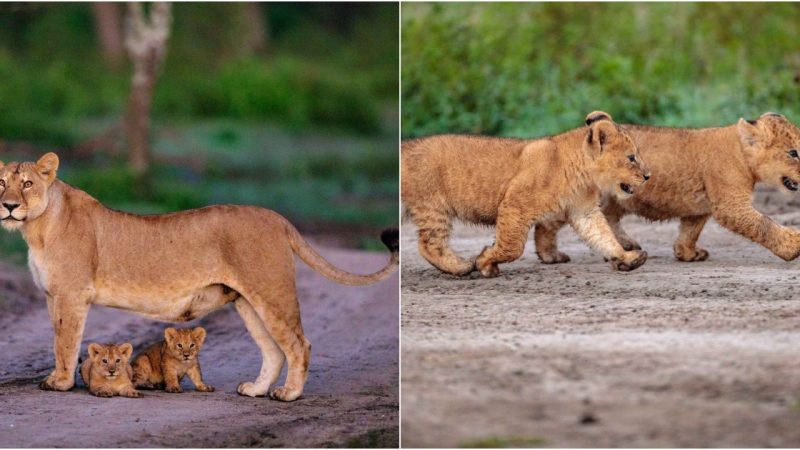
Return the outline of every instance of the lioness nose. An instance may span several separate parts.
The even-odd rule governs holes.
[[[19,203],[10,203],[4,202],[2,203],[5,208],[8,209],[9,213],[13,211],[13,209],[17,208],[19,205]]]

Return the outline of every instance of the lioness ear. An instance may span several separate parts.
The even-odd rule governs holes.
[[[91,358],[96,358],[102,353],[103,349],[102,345],[95,343],[93,343],[88,346],[88,351],[90,359]]]
[[[593,111],[587,115],[585,119],[585,123],[587,126],[591,124],[600,120],[604,120],[613,121],[612,117],[608,113],[601,111]]]
[[[128,343],[125,343],[121,345],[120,344],[119,349],[120,351],[125,358],[128,359],[131,357],[133,349],[132,344]]]
[[[206,330],[202,327],[197,327],[193,329],[191,333],[193,337],[198,343],[198,345],[202,344],[204,342],[206,335]]]
[[[167,342],[171,342],[176,338],[178,333],[176,329],[171,327],[165,329],[164,333],[165,339]]]
[[[768,129],[759,121],[751,121],[740,118],[737,124],[737,129],[742,145],[746,147],[752,147],[768,140],[770,136]]]
[[[54,152],[50,152],[42,156],[37,162],[36,166],[40,174],[46,178],[48,182],[52,182],[55,179],[57,170],[59,166],[59,158]]]

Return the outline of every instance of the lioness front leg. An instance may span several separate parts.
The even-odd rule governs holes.
[[[598,207],[582,211],[575,211],[568,216],[570,224],[578,235],[592,248],[598,251],[607,259],[614,270],[621,271],[631,271],[646,263],[647,253],[639,250],[626,251],[617,240],[605,217]]]
[[[74,387],[75,381],[74,376],[83,332],[90,305],[89,299],[85,296],[81,297],[72,297],[55,295],[48,299],[48,305],[52,305],[52,319],[54,326],[54,344],[55,368],[47,378],[39,384],[40,389],[47,390],[65,391]]]
[[[537,256],[543,264],[552,264],[565,263],[570,261],[570,257],[566,254],[558,250],[557,241],[557,234],[560,229],[566,222],[558,221],[539,223],[535,225],[534,238]]]
[[[706,250],[696,247],[696,243],[705,224],[710,216],[704,215],[702,216],[681,217],[680,222],[679,235],[674,245],[674,252],[675,256],[678,260],[686,262],[703,261],[707,259],[709,254]]]
[[[485,247],[482,252],[476,259],[476,267],[484,277],[495,277],[499,275],[498,264],[514,261],[523,254],[524,248],[532,222],[521,209],[514,207],[501,207],[498,212],[496,224],[496,236],[494,245]]]

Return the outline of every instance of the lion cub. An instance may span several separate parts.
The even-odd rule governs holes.
[[[82,363],[80,370],[81,376],[92,394],[101,397],[121,396],[135,398],[141,397],[143,395],[135,389],[132,382],[132,368],[128,362],[131,356],[133,348],[129,342],[120,345],[91,343],[88,348],[89,358]]]
[[[206,336],[206,330],[200,326],[193,329],[176,329],[171,327],[164,330],[165,340],[150,346],[136,357],[132,363],[133,373],[133,382],[136,387],[145,389],[164,388],[166,392],[175,393],[183,392],[179,382],[187,374],[199,392],[213,392],[214,388],[204,383],[202,379],[198,355]]]

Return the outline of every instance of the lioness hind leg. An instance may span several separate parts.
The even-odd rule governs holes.
[[[277,380],[285,361],[283,353],[269,334],[264,324],[257,313],[244,297],[239,297],[234,304],[246,327],[261,351],[262,357],[262,364],[260,372],[255,381],[242,383],[237,386],[237,392],[241,395],[254,397],[266,395],[269,389]]]
[[[566,263],[571,260],[568,255],[558,250],[557,241],[557,234],[560,228],[564,226],[565,222],[549,222],[536,224],[534,234],[534,239],[537,255],[543,264],[551,264]]]
[[[444,272],[459,276],[469,274],[474,268],[474,263],[456,255],[449,246],[449,238],[452,224],[451,219],[447,214],[441,211],[429,210],[413,211],[411,216],[418,227],[418,242],[420,254],[430,263],[440,270]]]
[[[674,245],[674,252],[675,256],[678,260],[686,262],[703,261],[707,259],[709,254],[706,250],[696,247],[696,243],[710,215],[703,216],[681,217],[680,222],[679,235]]]

